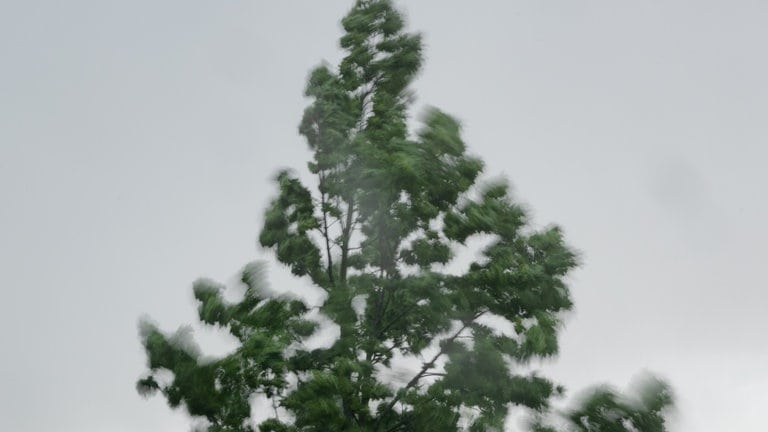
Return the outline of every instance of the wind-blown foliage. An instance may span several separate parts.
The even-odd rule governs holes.
[[[561,414],[565,424],[561,429],[565,432],[666,432],[667,419],[673,404],[671,390],[667,384],[653,377],[645,377],[641,381],[637,382],[630,395],[623,395],[611,388],[606,386],[597,387],[585,393],[575,407]],[[533,427],[534,432],[557,432],[557,428],[545,426],[540,422]]]
[[[505,182],[479,183],[483,162],[467,153],[458,120],[434,108],[426,111],[419,131],[408,132],[409,86],[422,64],[421,36],[404,31],[403,16],[386,0],[359,0],[341,22],[345,32],[340,42],[345,55],[337,69],[323,64],[310,73],[305,93],[311,100],[298,127],[315,156],[307,165],[317,184],[312,190],[287,170],[276,175],[278,194],[266,210],[259,241],[297,276],[307,278],[327,295],[320,312],[339,326],[340,336],[329,348],[307,350],[302,343],[317,327],[303,302],[267,294],[261,285],[258,265],[247,266],[241,278],[247,288],[243,301],[228,303],[221,294],[223,287],[209,281],[197,281],[193,287],[201,322],[228,330],[241,345],[224,358],[205,359],[180,335],[168,336],[146,323],[141,336],[149,358],[149,373],[137,383],[142,393],[161,392],[172,407],[184,406],[191,415],[206,418],[209,431],[251,431],[251,397],[260,394],[273,401],[275,416],[257,427],[263,431],[453,431],[465,426],[471,431],[502,430],[510,405],[544,413],[560,388],[538,374],[516,372],[514,365],[557,354],[559,315],[573,306],[564,278],[577,260],[557,227],[533,231],[523,208],[511,199]],[[444,269],[468,240],[480,234],[493,239],[462,274],[454,274]],[[422,365],[403,383],[384,382],[381,373],[397,354],[422,357]],[[506,320],[514,326],[514,334],[504,334],[488,324],[487,317]],[[159,379],[170,370],[172,379]]]

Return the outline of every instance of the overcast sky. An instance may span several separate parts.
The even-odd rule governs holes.
[[[306,101],[301,97],[308,70],[322,60],[337,61],[338,21],[352,1],[8,0],[0,2],[0,350],[0,430],[12,432],[188,431],[185,414],[168,410],[162,398],[141,399],[133,385],[146,366],[137,335],[137,319],[147,313],[168,330],[195,319],[190,283],[201,275],[228,282],[249,261],[267,256],[255,246],[263,207],[275,191],[269,180],[279,166],[303,169],[309,154],[296,131]],[[680,412],[676,432],[765,431],[768,377],[768,296],[765,292],[767,194],[768,78],[768,2],[755,0],[538,0],[470,1],[422,0],[408,3],[409,27],[425,32],[426,65],[415,86],[419,106],[436,105],[461,119],[470,151],[487,161],[488,173],[509,176],[517,197],[531,209],[537,224],[557,223],[564,227],[568,241],[582,253],[583,265],[571,278],[576,310],[568,319],[558,360],[542,367],[573,393],[599,381],[623,387],[639,372],[647,369],[669,379],[677,393]],[[285,290],[300,285],[272,264],[268,279]],[[197,332],[213,353],[224,348],[212,332]]]

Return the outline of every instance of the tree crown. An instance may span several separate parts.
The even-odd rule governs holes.
[[[193,287],[201,322],[227,329],[241,345],[225,358],[203,361],[197,350],[147,324],[142,335],[149,359],[149,374],[138,383],[141,392],[161,391],[173,407],[183,404],[192,415],[206,418],[211,431],[252,431],[250,398],[258,393],[273,401],[275,416],[258,426],[263,431],[402,431],[501,430],[510,405],[543,412],[561,389],[537,374],[516,372],[513,366],[556,354],[559,315],[573,306],[564,278],[576,264],[576,254],[565,245],[560,228],[532,229],[524,209],[511,199],[505,182],[479,183],[483,162],[467,153],[458,120],[434,108],[427,111],[417,132],[408,131],[409,86],[422,65],[421,36],[405,31],[403,16],[387,0],[358,0],[341,22],[345,32],[339,43],[346,54],[336,69],[323,64],[310,72],[305,93],[311,100],[298,127],[314,155],[307,168],[317,181],[313,191],[287,170],[276,175],[278,194],[266,210],[259,241],[297,276],[308,278],[327,295],[319,311],[339,326],[339,337],[327,348],[308,350],[302,343],[318,328],[304,302],[268,295],[262,286],[260,266],[248,265],[241,274],[247,291],[242,301],[230,304],[222,295],[223,286],[201,279]],[[459,274],[446,270],[454,255],[475,235],[493,237],[467,269]],[[401,382],[385,381],[383,374],[395,355],[418,357],[422,364]],[[505,334],[491,323],[506,320],[515,331]],[[172,381],[160,383],[158,371],[173,371]]]

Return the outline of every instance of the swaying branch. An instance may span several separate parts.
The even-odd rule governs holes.
[[[458,338],[464,330],[470,326],[478,318],[488,311],[484,310],[477,313],[469,320],[464,322],[462,327],[454,334],[448,338],[442,341],[442,346],[438,352],[434,355],[432,359],[424,363],[421,369],[390,402],[384,412],[389,412],[397,403],[408,390],[416,386],[419,381],[426,376],[432,375],[435,373],[428,373],[430,369],[434,368],[436,361],[446,352],[446,348]],[[379,421],[384,417],[383,416],[379,418]]]

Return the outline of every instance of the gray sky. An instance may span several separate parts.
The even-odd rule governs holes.
[[[274,191],[269,179],[279,166],[303,168],[309,155],[296,130],[304,105],[302,92],[307,71],[323,59],[337,60],[338,21],[351,1],[200,1],[29,0],[0,2],[0,269],[3,311],[0,317],[0,431],[121,432],[188,430],[186,416],[169,411],[161,398],[142,400],[133,387],[145,365],[137,334],[136,320],[146,312],[168,330],[195,318],[190,283],[199,276],[229,281],[246,262],[266,256],[255,247],[262,209]],[[574,392],[598,381],[624,387],[636,373],[649,369],[669,379],[678,392],[680,415],[677,431],[764,431],[768,361],[768,295],[763,291],[766,230],[766,151],[768,3],[755,0],[564,0],[466,1],[424,0],[408,4],[409,27],[425,32],[426,66],[415,86],[419,105],[435,105],[461,118],[470,150],[487,161],[489,174],[506,174],[539,223],[563,225],[570,243],[582,252],[584,265],[571,278],[576,307],[562,336],[561,356],[543,369]],[[283,290],[299,285],[277,266],[270,266],[270,281]],[[215,352],[226,348],[211,331],[196,333]]]

